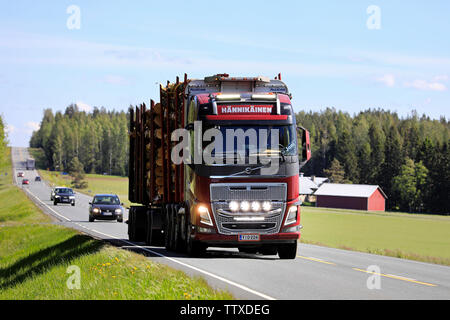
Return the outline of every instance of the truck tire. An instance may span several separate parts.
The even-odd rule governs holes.
[[[146,207],[131,206],[129,213],[128,233],[130,241],[144,242],[146,237],[146,217],[145,210],[146,212]]]
[[[297,250],[297,242],[290,244],[286,244],[278,247],[278,254],[281,260],[282,259],[294,259],[296,258]]]
[[[206,246],[196,241],[193,241],[192,239],[188,241],[187,246],[187,252],[189,256],[194,257],[203,257],[206,251]]]
[[[165,208],[165,225],[164,232],[165,246],[167,250],[173,251],[174,249],[174,221],[172,207],[171,205],[166,205]]]
[[[129,210],[128,228],[128,232],[129,240],[131,241],[135,241],[136,238],[135,233],[136,235],[135,228],[134,216],[135,214],[135,207],[132,206]]]
[[[184,242],[183,237],[182,233],[184,229],[182,225],[184,222],[183,216],[179,215],[178,212],[181,207],[180,205],[174,205],[174,216],[175,220],[174,227],[175,227],[174,234],[174,248],[176,252],[184,252],[186,249],[185,240]]]
[[[156,229],[154,228],[155,214],[157,214],[156,210],[149,210],[147,213],[147,219],[146,240],[146,244],[150,246],[160,246],[164,244],[164,240],[160,229]]]

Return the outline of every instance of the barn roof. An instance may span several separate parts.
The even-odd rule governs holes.
[[[358,197],[369,198],[378,188],[383,195],[386,199],[387,197],[383,190],[377,185],[373,185],[351,184],[343,184],[323,183],[317,190],[314,195],[339,196],[344,197]]]
[[[299,177],[299,194],[306,195],[315,193],[313,192],[318,189],[318,186],[308,177]]]
[[[304,195],[309,195],[314,193],[314,191],[318,189],[324,182],[328,180],[328,178],[324,177],[308,177],[301,175],[300,174],[299,181],[299,194]]]

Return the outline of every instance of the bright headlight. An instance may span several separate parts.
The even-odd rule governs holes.
[[[98,208],[94,208],[93,211],[95,213],[100,213],[100,209]]]
[[[239,209],[239,203],[236,201],[231,201],[229,204],[229,209],[234,212],[238,211]]]
[[[298,209],[296,205],[289,207],[289,209],[288,214],[285,222],[285,226],[296,222],[297,220],[297,213]]]
[[[258,210],[259,212],[261,208],[261,204],[257,201],[254,201],[251,203],[251,207],[252,211],[257,212]]]
[[[75,199],[75,196],[69,196],[70,199]]]
[[[245,212],[250,210],[250,203],[248,201],[245,201],[241,202],[240,206],[241,210]]]
[[[272,205],[271,202],[267,201],[264,201],[262,205],[263,210],[267,212],[271,210],[272,209]]]
[[[209,211],[207,207],[203,205],[199,205],[197,208],[197,212],[198,212],[200,218],[200,222],[207,225],[212,226],[213,226],[213,224],[209,214]]]
[[[122,212],[123,211],[119,208],[117,209],[115,209],[115,214],[121,214]]]

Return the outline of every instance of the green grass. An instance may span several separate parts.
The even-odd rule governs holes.
[[[0,166],[0,172],[9,171],[8,175],[0,175],[0,249],[0,300],[11,299],[23,300],[48,299],[144,299],[181,299],[185,300],[196,299],[233,299],[230,293],[212,290],[203,279],[189,277],[182,272],[151,261],[141,255],[126,250],[122,250],[71,229],[56,225],[33,204],[21,190],[12,184],[11,167],[8,163],[6,166]],[[71,275],[68,271],[69,266],[77,266],[80,271],[80,289],[69,289],[67,283]]]
[[[416,260],[420,261],[450,265],[450,217],[433,215],[381,212],[370,212],[351,210],[332,209],[303,207],[301,217],[303,226],[302,233],[302,242],[315,244],[338,248],[360,251]]]

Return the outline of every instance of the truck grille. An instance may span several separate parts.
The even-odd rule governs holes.
[[[213,214],[220,234],[231,235],[254,232],[261,234],[271,234],[278,233],[280,229],[285,210],[285,205],[287,190],[286,184],[282,183],[273,183],[259,184],[255,183],[245,184],[211,184],[210,188],[211,194]],[[245,213],[241,212],[234,213],[229,211],[229,202],[233,200],[236,201],[271,201],[272,209],[268,212],[249,212]],[[249,221],[236,220],[235,218],[249,218]],[[259,219],[264,218],[263,222],[251,220],[253,218]]]
[[[260,184],[256,183],[242,184],[237,183],[233,184],[225,184],[219,183],[217,184],[211,184],[210,188],[211,198],[212,202],[216,201],[243,200],[251,201],[253,200],[286,201],[286,183],[276,183]]]

